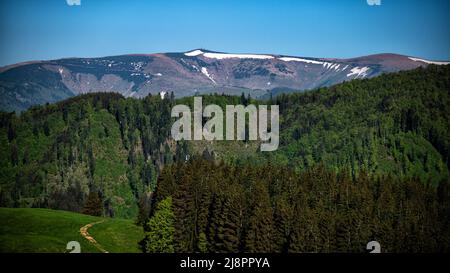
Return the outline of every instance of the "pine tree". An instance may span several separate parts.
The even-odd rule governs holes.
[[[144,250],[148,253],[174,253],[174,236],[175,230],[174,226],[175,218],[174,214],[172,210],[172,199],[173,198],[169,197],[158,203],[154,216],[149,219],[148,225],[148,230],[145,234],[145,238],[141,244],[144,245]]]
[[[93,191],[92,190],[89,194],[84,206],[82,213],[94,216],[102,216],[103,212],[103,207],[102,202],[97,192]]]
[[[178,252],[193,252],[195,247],[196,237],[196,219],[195,203],[192,189],[194,184],[193,175],[193,169],[189,166],[182,166],[182,176],[179,182],[178,188],[174,195],[173,205],[175,217],[175,236],[176,242],[175,250]]]
[[[16,130],[15,125],[14,125],[12,120],[9,120],[8,127],[8,141],[11,142],[16,138],[17,134]]]
[[[11,162],[13,166],[17,166],[19,162],[18,148],[16,143],[13,143],[11,146]]]
[[[216,196],[211,214],[211,220],[209,232],[210,240],[212,247],[212,251],[216,252],[231,253],[235,253],[239,251],[242,230],[241,225],[242,220],[241,217],[243,211],[241,206],[242,202],[242,198],[240,192],[230,189],[230,192],[226,193],[221,193],[220,196]]]
[[[138,215],[136,220],[136,224],[144,226],[148,221],[150,215],[151,207],[151,201],[152,195],[151,193],[149,194],[143,194],[140,198]],[[143,228],[147,229],[147,226]]]
[[[274,218],[274,236],[273,243],[275,252],[287,252],[290,247],[292,234],[294,231],[294,223],[296,215],[295,214],[294,206],[290,205],[285,195],[277,196],[275,203]]]
[[[202,231],[199,235],[197,246],[198,250],[202,253],[204,253],[208,252],[208,242],[206,236],[207,235],[203,232]]]
[[[264,253],[272,252],[273,228],[273,216],[270,204],[269,194],[264,184],[256,182],[253,186],[255,188],[253,194],[253,203],[250,207],[250,213],[248,223],[245,232],[244,246],[245,252]]]

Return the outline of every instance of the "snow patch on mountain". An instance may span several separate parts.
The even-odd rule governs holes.
[[[293,61],[298,62],[302,62],[310,64],[316,64],[320,65],[324,63],[323,62],[312,60],[305,59],[301,58],[289,57],[282,57],[278,59],[284,61],[289,62]]]
[[[189,56],[191,57],[200,55],[204,54],[204,52],[200,50],[195,50],[193,51],[184,53],[184,55]]]
[[[330,69],[333,64],[328,62],[324,62],[323,65],[324,68],[329,69]]]
[[[222,59],[238,58],[241,59],[274,59],[274,57],[269,55],[248,54],[237,54],[217,53],[213,53],[207,52],[209,53],[204,53],[203,56],[207,58],[212,58],[221,60]]]
[[[202,73],[207,77],[215,84],[217,83],[215,81],[209,73],[206,67],[202,67],[201,70]]]
[[[371,69],[369,67],[365,67],[359,68],[360,67],[355,67],[351,69],[351,73],[349,73],[348,72],[347,77],[352,77],[350,76],[356,75],[355,79],[356,78],[360,77],[365,77],[367,76],[367,72]]]
[[[450,64],[450,62],[443,62],[431,61],[423,59],[418,58],[408,57],[409,59],[414,61],[423,62],[429,64],[442,65],[446,65]]]
[[[321,65],[326,69],[328,70],[333,69],[338,72],[342,70],[338,70],[341,66],[342,65],[338,63],[334,63],[319,61],[307,59],[292,57],[282,57],[278,60],[289,62],[292,61],[299,62],[303,62],[308,64],[312,64]],[[348,69],[348,66],[347,66],[342,69],[343,72],[347,67]]]

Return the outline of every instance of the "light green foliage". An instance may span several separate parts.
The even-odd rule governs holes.
[[[145,252],[152,253],[174,253],[174,214],[172,210],[172,199],[173,198],[169,197],[158,203],[154,216],[149,219],[148,226],[148,230],[145,235],[146,240],[145,247]]]

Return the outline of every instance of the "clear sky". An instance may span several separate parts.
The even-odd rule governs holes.
[[[396,53],[436,60],[450,60],[450,0],[381,0],[381,6],[369,6],[366,0],[272,0],[81,0],[81,5],[68,5],[67,0],[0,0],[0,66],[28,60],[53,59],[67,57],[90,57],[137,53],[180,52],[198,48],[237,53],[269,53],[310,57],[352,57],[385,52]]]

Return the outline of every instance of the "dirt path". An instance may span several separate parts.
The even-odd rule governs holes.
[[[94,225],[99,224],[105,222],[105,220],[102,220],[102,221],[91,223],[84,226],[80,228],[80,232],[83,237],[85,238],[91,243],[98,249],[102,252],[105,253],[109,253],[88,233],[88,229],[90,228]]]

